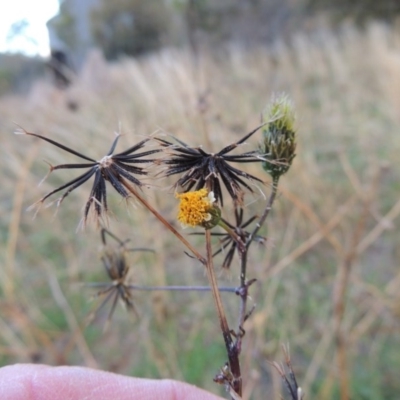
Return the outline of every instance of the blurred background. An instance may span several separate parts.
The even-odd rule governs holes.
[[[223,396],[223,389],[211,381],[227,359],[209,293],[133,293],[139,316],[131,315],[118,307],[106,331],[104,327],[108,309],[101,310],[93,323],[86,328],[86,320],[98,303],[93,290],[82,283],[108,280],[100,260],[101,238],[94,225],[76,231],[90,187],[82,187],[68,197],[55,215],[56,207],[42,208],[36,217],[26,207],[77,174],[58,170],[37,187],[48,171],[48,164],[78,162],[74,156],[31,137],[13,135],[16,125],[59,141],[94,159],[102,158],[118,130],[124,134],[119,144],[121,151],[154,132],[169,133],[190,144],[215,151],[235,141],[259,124],[261,114],[274,92],[286,92],[293,100],[297,113],[298,151],[291,170],[281,179],[278,199],[262,233],[267,239],[265,246],[253,246],[248,277],[258,279],[251,292],[255,311],[247,323],[242,358],[245,399],[289,398],[271,361],[284,361],[280,345],[289,342],[295,374],[308,399],[396,399],[400,390],[400,306],[399,233],[400,195],[399,140],[400,116],[400,5],[398,1],[340,0],[130,0],[42,1],[40,7],[23,0],[2,7],[0,38],[0,166],[2,175],[0,198],[0,365],[18,362],[35,362],[56,365],[84,365],[136,376],[185,380]],[[129,254],[131,283],[152,285],[207,285],[203,269],[184,254],[182,246],[140,205],[126,205],[110,190],[110,228],[119,238],[130,238],[135,247],[152,247],[157,254]],[[172,180],[148,179],[147,199],[174,225],[177,205],[171,189]],[[221,269],[223,254],[214,259],[221,285],[237,286],[239,262],[236,258],[229,272]],[[263,210],[264,197],[258,192],[245,198],[248,217]],[[238,298],[223,293],[229,319],[234,325],[238,311]],[[258,165],[248,165],[248,171],[267,181],[261,189],[267,196],[270,190],[268,178]],[[187,236],[202,252],[205,245],[199,236]],[[256,149],[262,136],[254,136],[246,146]],[[223,217],[233,222],[233,210],[226,206]]]

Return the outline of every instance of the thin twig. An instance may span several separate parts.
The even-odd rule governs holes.
[[[259,230],[264,223],[269,214],[270,211],[277,194],[278,185],[279,179],[279,177],[274,177],[272,183],[272,190],[265,209],[252,233],[249,236],[246,243],[246,248],[248,249],[250,245],[256,236]],[[245,272],[244,270],[244,274],[245,276]],[[242,274],[243,270],[241,273]]]
[[[225,342],[230,345],[232,344],[232,340],[229,327],[223,305],[220,297],[216,278],[213,263],[211,243],[211,235],[210,230],[205,230],[206,245],[207,251],[207,259],[206,266],[207,276],[209,281],[213,296],[219,319],[221,328],[223,333]]]
[[[250,245],[253,241],[261,227],[264,223],[269,214],[277,194],[277,192],[279,177],[274,177],[272,185],[272,191],[266,205],[264,211],[254,229],[248,237],[244,248],[238,247],[241,260],[240,285],[240,305],[237,332],[237,337],[235,345],[239,354],[241,350],[241,344],[244,330],[243,329],[243,325],[247,315],[247,309],[248,287],[255,281],[247,282],[247,266],[248,250]]]
[[[205,230],[205,234],[207,254],[207,259],[206,268],[208,280],[211,287],[214,300],[226,348],[228,354],[229,366],[234,377],[233,386],[234,391],[241,397],[242,392],[242,383],[239,356],[236,347],[233,342],[230,329],[226,317],[223,305],[218,288],[213,263],[213,255],[211,243],[211,234],[210,230]]]
[[[333,291],[333,312],[334,330],[336,349],[337,365],[339,374],[340,394],[340,400],[346,400],[350,399],[350,392],[349,371],[347,351],[347,335],[343,328],[343,321],[347,304],[347,294],[349,287],[350,278],[353,267],[358,255],[357,248],[365,231],[365,227],[370,208],[370,193],[367,193],[363,202],[361,212],[355,227],[351,239],[349,251],[344,256],[338,266]]]
[[[208,286],[151,286],[129,285],[125,285],[125,287],[133,290],[142,291],[189,291],[208,292],[212,290],[212,288]],[[95,282],[86,284],[84,286],[96,288],[109,287],[111,283],[101,282]],[[218,287],[219,292],[226,292],[233,293],[237,294],[240,288],[234,287]]]

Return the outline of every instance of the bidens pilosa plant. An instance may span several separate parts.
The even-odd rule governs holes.
[[[289,170],[295,156],[296,136],[293,105],[285,95],[279,95],[273,99],[262,115],[261,125],[237,141],[227,145],[217,152],[207,151],[201,147],[192,147],[174,136],[167,140],[161,135],[147,138],[125,150],[114,154],[120,135],[116,137],[107,153],[93,158],[44,136],[21,129],[17,132],[43,140],[75,156],[83,161],[73,164],[50,165],[49,174],[57,170],[68,169],[85,170],[81,174],[43,196],[34,206],[40,206],[58,192],[63,192],[56,202],[58,207],[70,193],[93,179],[83,214],[83,224],[87,224],[91,209],[98,224],[102,225],[102,241],[106,248],[106,234],[118,244],[113,250],[105,250],[102,260],[111,283],[92,283],[91,286],[99,289],[97,296],[105,296],[100,308],[111,300],[110,320],[119,298],[128,310],[134,311],[133,290],[185,290],[181,287],[148,287],[130,284],[127,280],[129,266],[124,254],[131,249],[114,234],[104,228],[105,218],[108,210],[107,189],[109,184],[124,199],[134,198],[149,211],[174,235],[180,240],[189,256],[196,259],[206,271],[209,287],[189,287],[188,290],[211,290],[227,355],[227,362],[221,360],[222,369],[215,375],[214,381],[225,386],[227,392],[232,399],[242,398],[243,386],[240,355],[245,334],[245,322],[251,315],[254,307],[248,306],[250,288],[256,279],[248,279],[248,256],[252,242],[265,243],[266,238],[258,234],[270,212],[276,197],[280,178]],[[176,177],[173,187],[176,198],[179,202],[176,218],[182,227],[169,222],[145,197],[142,190],[147,187],[140,178],[144,176],[155,179],[159,177]],[[238,286],[230,288],[222,288],[218,285],[213,260],[221,253],[225,254],[221,268],[232,270],[232,260],[237,257],[240,265]],[[258,215],[246,216],[245,195],[266,188],[270,191]],[[237,323],[228,322],[220,294],[221,290],[235,293],[239,299]],[[205,251],[196,248],[188,241],[187,234],[203,235],[205,239]],[[245,171],[239,166],[249,163],[260,163],[260,173],[256,176]],[[289,391],[293,399],[301,399],[301,391],[295,380]],[[254,139],[253,151],[240,152],[242,144]],[[212,250],[212,238],[219,238],[219,248]],[[231,208],[226,208],[225,191],[231,199]],[[268,182],[268,177],[263,170],[269,174],[272,182]],[[145,148],[151,142],[155,147]],[[261,133],[259,138],[255,139],[256,133]]]

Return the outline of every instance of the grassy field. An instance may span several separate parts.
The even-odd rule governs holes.
[[[110,66],[94,53],[74,85],[62,93],[45,82],[38,82],[28,96],[0,98],[1,169],[0,216],[1,251],[0,344],[1,365],[18,362],[87,365],[130,375],[181,379],[221,394],[224,390],[211,381],[227,359],[210,295],[205,293],[134,293],[139,317],[125,313],[119,306],[106,332],[102,332],[106,312],[87,329],[84,322],[95,306],[93,289],[83,287],[81,283],[106,280],[99,256],[100,234],[91,223],[84,232],[77,230],[90,184],[69,195],[55,216],[56,207],[42,208],[36,217],[25,209],[48,192],[75,175],[67,171],[55,171],[41,186],[37,186],[49,169],[43,159],[53,164],[76,162],[76,158],[32,137],[13,135],[16,123],[31,132],[42,133],[98,160],[104,155],[121,126],[120,150],[155,132],[168,132],[190,144],[216,150],[235,141],[259,124],[260,114],[274,92],[289,93],[297,108],[298,152],[291,169],[281,180],[278,199],[262,233],[268,238],[265,246],[253,246],[249,267],[249,277],[258,279],[251,293],[256,309],[247,323],[242,358],[245,399],[279,399],[282,392],[281,379],[269,362],[284,360],[280,343],[289,343],[296,376],[308,399],[344,399],[343,388],[349,387],[352,399],[394,399],[399,397],[400,339],[400,261],[398,218],[400,211],[400,135],[400,33],[375,25],[362,34],[349,28],[338,35],[327,32],[311,37],[297,35],[290,44],[276,43],[273,47],[247,50],[232,47],[215,57],[202,53],[197,61],[183,51],[167,50],[140,60],[123,60]],[[110,229],[123,239],[129,237],[136,247],[152,247],[156,254],[132,254],[131,282],[152,285],[207,285],[203,268],[185,255],[183,247],[141,205],[126,204],[110,190]],[[146,198],[174,225],[177,203],[167,179],[147,179],[151,189],[145,189]],[[215,262],[221,285],[238,285],[238,260],[228,272],[220,270],[221,256]],[[249,209],[259,213],[265,200],[259,191],[245,198]],[[238,303],[236,296],[223,294],[230,320],[236,319]],[[268,178],[259,165],[251,165],[248,170],[268,182],[260,189],[269,194]],[[187,236],[202,252],[204,245],[199,237]],[[246,148],[257,148],[261,135],[250,139]],[[78,105],[75,111],[67,107],[72,101]],[[223,215],[229,219],[231,211],[226,207]]]

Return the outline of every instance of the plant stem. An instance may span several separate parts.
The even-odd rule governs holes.
[[[213,289],[209,286],[152,286],[130,285],[125,285],[125,287],[133,290],[142,291],[189,291],[208,292]],[[111,283],[103,282],[93,282],[84,285],[87,287],[98,288],[102,288],[109,287]],[[235,287],[218,287],[219,292],[225,292],[238,294],[239,288]]]
[[[230,332],[220,294],[218,288],[217,281],[215,275],[213,263],[211,244],[211,237],[210,230],[205,230],[206,243],[207,253],[207,260],[206,267],[207,275],[210,285],[213,296],[219,319],[222,331],[225,339],[225,334],[229,339],[230,343],[232,342]]]
[[[242,382],[238,349],[233,342],[220,294],[214,270],[211,243],[211,235],[210,230],[205,230],[206,245],[207,251],[207,259],[204,258],[171,224],[150,205],[126,179],[122,178],[124,186],[133,194],[138,201],[142,204],[168,229],[183,243],[206,268],[207,275],[211,289],[221,328],[228,356],[230,369],[234,377],[232,384],[234,390],[240,397],[242,392]]]
[[[253,231],[248,238],[246,242],[246,248],[248,249],[250,245],[256,236],[259,230],[264,223],[269,214],[277,194],[278,185],[279,179],[279,177],[274,177],[272,183],[272,190],[265,209],[257,224]],[[244,270],[244,275],[246,275],[245,272]]]
[[[217,282],[214,269],[211,242],[211,235],[210,230],[205,230],[206,245],[207,253],[207,260],[206,267],[207,275],[212,292],[224,340],[226,349],[228,354],[229,366],[234,378],[232,385],[235,392],[240,396],[242,392],[242,383],[239,356],[236,347],[233,342],[230,329],[226,317],[223,305],[218,288]]]
[[[237,328],[236,332],[237,338],[236,336],[235,346],[237,350],[238,354],[240,354],[243,334],[244,332],[243,327],[246,316],[247,310],[248,286],[246,280],[246,275],[248,252],[246,247],[245,250],[240,253],[241,261],[240,284],[240,293],[239,291],[240,300],[239,315]]]
[[[242,339],[244,332],[243,325],[248,315],[247,310],[248,288],[254,281],[247,282],[247,263],[249,247],[268,216],[277,194],[277,192],[279,177],[274,177],[272,184],[272,190],[265,209],[254,229],[250,234],[243,249],[238,246],[238,248],[241,260],[240,283],[240,288],[239,292],[240,300],[240,305],[238,323],[236,333],[235,348],[239,356],[241,351]]]

